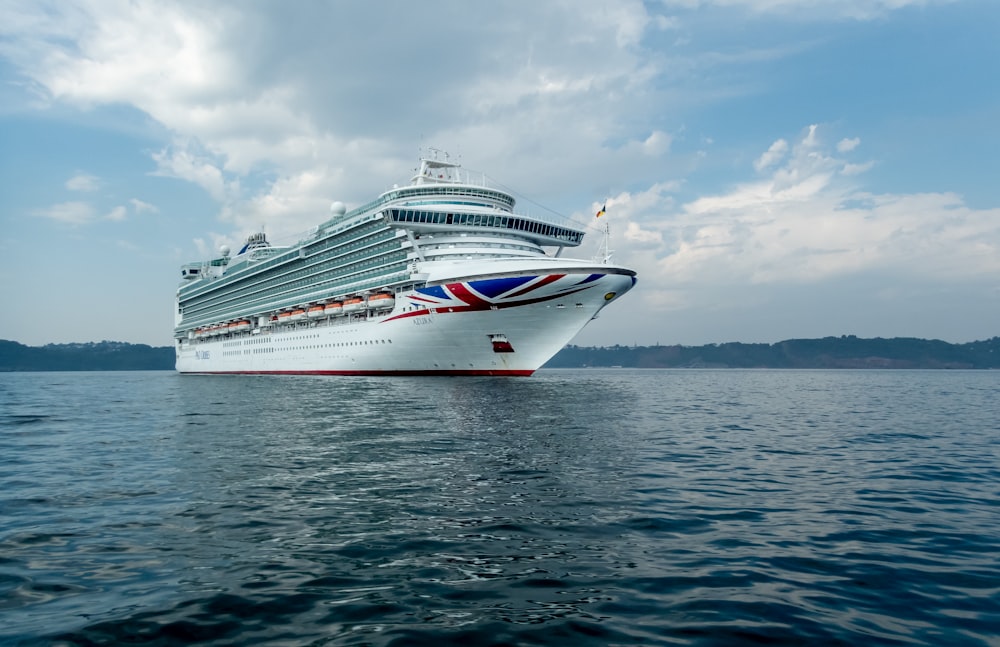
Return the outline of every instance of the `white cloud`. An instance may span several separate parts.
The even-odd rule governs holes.
[[[821,312],[831,322],[822,334],[856,332],[860,321],[876,334],[919,334],[900,318],[889,328],[872,325],[872,320],[892,321],[892,314],[879,310],[875,293],[886,290],[927,295],[927,285],[974,286],[1000,274],[1000,209],[972,209],[954,194],[936,193],[913,195],[865,192],[857,175],[843,175],[845,161],[822,147],[824,126],[808,128],[767,176],[679,204],[674,199],[682,184],[653,185],[649,190],[620,194],[608,200],[608,217],[616,259],[638,271],[640,281],[625,308],[610,308],[576,340],[580,344],[599,343],[606,339],[635,339],[639,344],[658,341],[648,322],[651,317],[635,318],[636,309],[662,317],[666,339],[697,343],[753,338],[772,341],[801,333],[811,313]],[[913,304],[898,296],[889,308],[919,311]],[[865,312],[850,313],[836,310],[861,301],[869,305]],[[596,249],[600,233],[588,235],[588,249]],[[852,295],[846,286],[863,286],[864,294]]]
[[[845,153],[854,150],[860,143],[860,138],[843,138],[837,145],[837,151],[841,153]]]
[[[121,221],[125,219],[127,215],[127,209],[124,205],[120,205],[115,207],[107,214],[106,213],[105,219],[113,221]]]
[[[624,238],[631,243],[639,245],[663,245],[663,240],[662,232],[645,229],[638,223],[634,222],[628,222],[624,234]]]
[[[459,3],[449,7],[461,31],[419,5],[401,5],[395,19],[413,33],[423,33],[418,50],[407,39],[371,39],[372,28],[383,28],[380,13],[342,5],[276,8],[221,2],[205,8],[190,3],[141,3],[90,0],[73,6],[23,4],[5,31],[11,38],[3,53],[55,101],[85,107],[123,103],[137,108],[174,133],[174,143],[154,154],[158,174],[198,184],[221,205],[220,213],[233,223],[235,208],[248,204],[272,217],[316,222],[312,205],[333,199],[364,200],[393,180],[403,180],[415,157],[417,145],[476,145],[476,165],[500,173],[513,159],[537,156],[523,144],[533,140],[540,151],[562,151],[568,178],[606,148],[617,151],[605,183],[628,175],[641,156],[668,155],[672,139],[665,129],[651,128],[636,134],[616,112],[647,110],[652,98],[640,100],[637,91],[661,72],[663,63],[637,55],[647,32],[675,27],[674,21],[650,15],[639,0],[590,6],[536,4],[479,21],[478,11]],[[286,185],[299,178],[298,188],[317,192],[291,200]],[[517,165],[504,180],[519,181]],[[543,179],[525,165],[525,177]],[[354,179],[349,185],[343,176],[345,168]],[[621,148],[608,142],[630,142]]]
[[[762,181],[739,185],[727,193],[701,197],[686,204],[660,227],[664,242],[653,275],[654,283],[665,285],[723,285],[814,282],[857,272],[893,270],[936,280],[981,277],[1000,272],[1000,209],[978,210],[966,206],[958,196],[942,193],[911,195],[871,194],[838,178],[837,169],[851,166],[817,148],[820,128],[814,126],[790,153],[788,162]]]
[[[33,66],[40,81],[58,98],[91,103],[126,101],[147,110],[157,119],[167,118],[171,110],[187,103],[209,101],[234,86],[240,78],[240,67],[230,54],[226,53],[219,37],[227,31],[223,27],[239,27],[238,16],[224,4],[203,10],[191,5],[164,3],[129,3],[113,2],[85,2],[74,12],[51,11],[49,17],[60,32],[73,32],[78,52],[65,48],[53,48]]]
[[[783,139],[778,139],[755,161],[754,168],[758,171],[763,171],[781,160],[788,151],[788,143]]]
[[[631,299],[634,308],[610,309],[576,341],[584,345],[613,336],[653,344],[649,326],[634,316],[635,308],[664,315],[669,339],[695,343],[733,339],[771,341],[802,333],[804,326],[817,326],[809,317],[817,313],[830,322],[820,335],[868,330],[868,334],[942,335],[942,321],[917,327],[916,320],[928,321],[926,302],[936,290],[948,294],[963,289],[967,295],[995,284],[1000,272],[1000,209],[974,209],[952,193],[897,194],[868,192],[858,184],[858,176],[838,173],[846,162],[811,142],[821,141],[822,127],[816,127],[788,151],[787,160],[767,177],[677,205],[671,192],[655,187],[648,191],[616,196],[608,208],[617,260],[637,269],[640,280]],[[989,313],[991,306],[980,300],[972,310]],[[893,312],[922,313],[894,317]]]
[[[220,253],[220,249],[223,245],[227,246],[232,250],[235,241],[226,235],[215,232],[210,232],[211,242],[207,242],[205,239],[200,237],[193,239],[193,242],[200,258],[204,258],[217,257]]]
[[[32,215],[68,224],[77,225],[85,225],[95,222],[100,219],[116,222],[124,221],[127,217],[129,212],[128,205],[116,205],[99,218],[98,209],[90,203],[81,201],[70,201],[53,205],[47,208],[34,211]],[[157,212],[157,207],[136,199],[132,199],[128,202],[132,207],[134,213],[150,212]]]
[[[681,25],[680,19],[675,16],[668,16],[658,15],[653,17],[652,25],[657,29],[662,31],[675,30],[679,29]]]
[[[868,162],[857,164],[848,163],[844,165],[841,171],[842,175],[857,175],[865,172],[874,167],[875,163],[874,161],[868,161]]]
[[[69,179],[65,184],[66,188],[73,191],[90,192],[96,191],[100,185],[100,180],[98,177],[84,173],[78,173]]]
[[[871,20],[883,17],[892,11],[911,6],[923,6],[935,4],[947,4],[956,0],[761,0],[660,0],[667,8],[692,10],[701,7],[741,8],[755,13],[784,15],[802,20],[828,20],[832,19]]]
[[[67,224],[76,225],[86,224],[92,221],[95,216],[94,208],[88,203],[76,201],[71,201],[57,204],[47,208],[35,211],[33,215],[53,220]]]
[[[133,198],[128,201],[132,206],[133,210],[136,214],[147,213],[158,213],[159,209],[156,206],[138,199]]]
[[[238,195],[239,191],[239,182],[235,180],[228,181],[219,165],[205,155],[201,155],[185,148],[185,144],[181,143],[173,147],[153,154],[153,158],[157,163],[158,167],[155,174],[166,177],[173,177],[191,182],[201,187],[217,201],[223,202]]]
[[[249,200],[231,204],[224,210],[223,219],[233,223],[242,234],[259,231],[266,231],[273,242],[295,242],[310,228],[329,218],[329,208],[332,201],[325,196],[331,187],[330,174],[321,170],[304,172],[297,175],[281,178],[272,185],[268,193],[259,195]],[[299,217],[306,213],[308,217]]]
[[[802,146],[808,148],[813,148],[819,145],[817,135],[818,125],[814,124],[809,126],[806,136],[802,139]]]
[[[643,143],[642,149],[645,154],[652,156],[658,156],[662,155],[668,151],[671,144],[672,137],[668,134],[658,130],[652,133]]]

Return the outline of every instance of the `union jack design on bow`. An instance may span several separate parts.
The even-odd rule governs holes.
[[[591,274],[581,279],[579,275],[547,274],[496,278],[450,283],[416,289],[417,294],[408,297],[411,304],[418,309],[387,318],[383,321],[423,315],[478,311],[514,307],[532,304],[567,296],[591,288],[591,284],[605,274]]]

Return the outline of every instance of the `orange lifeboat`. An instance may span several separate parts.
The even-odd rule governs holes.
[[[309,310],[306,311],[306,316],[312,319],[323,316],[323,305],[316,305],[314,306],[309,306]]]
[[[394,297],[391,293],[385,292],[381,292],[368,297],[368,306],[373,309],[380,310],[390,309],[394,307],[395,301]]]
[[[345,313],[351,313],[360,311],[365,309],[364,300],[358,296],[350,297],[344,300],[342,310]]]
[[[343,314],[343,304],[339,301],[335,301],[327,304],[324,309],[324,314],[327,316],[338,316]]]
[[[287,312],[282,312],[277,315],[277,319],[278,323],[283,324],[290,322],[292,313],[289,311],[285,311]]]
[[[306,311],[301,308],[297,308],[291,312],[290,321],[295,322],[304,319],[306,316]]]

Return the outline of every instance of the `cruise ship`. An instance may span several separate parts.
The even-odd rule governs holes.
[[[188,374],[449,375],[530,376],[603,310],[635,286],[636,272],[611,263],[609,254],[591,261],[563,256],[565,249],[580,246],[585,230],[563,222],[515,213],[513,195],[482,179],[474,182],[468,171],[441,154],[425,155],[409,185],[392,188],[372,202],[348,211],[340,201],[331,206],[331,217],[294,246],[272,246],[263,232],[251,234],[236,255],[223,246],[217,258],[183,265],[175,306],[176,371]]]

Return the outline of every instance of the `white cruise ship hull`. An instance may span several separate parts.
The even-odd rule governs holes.
[[[190,374],[437,375],[488,375],[529,376],[566,345],[603,307],[629,290],[634,283],[634,272],[608,265],[520,271],[498,266],[499,272],[474,278],[432,282],[431,287],[397,293],[393,310],[301,322],[297,324],[258,328],[244,333],[178,344],[176,370]]]

